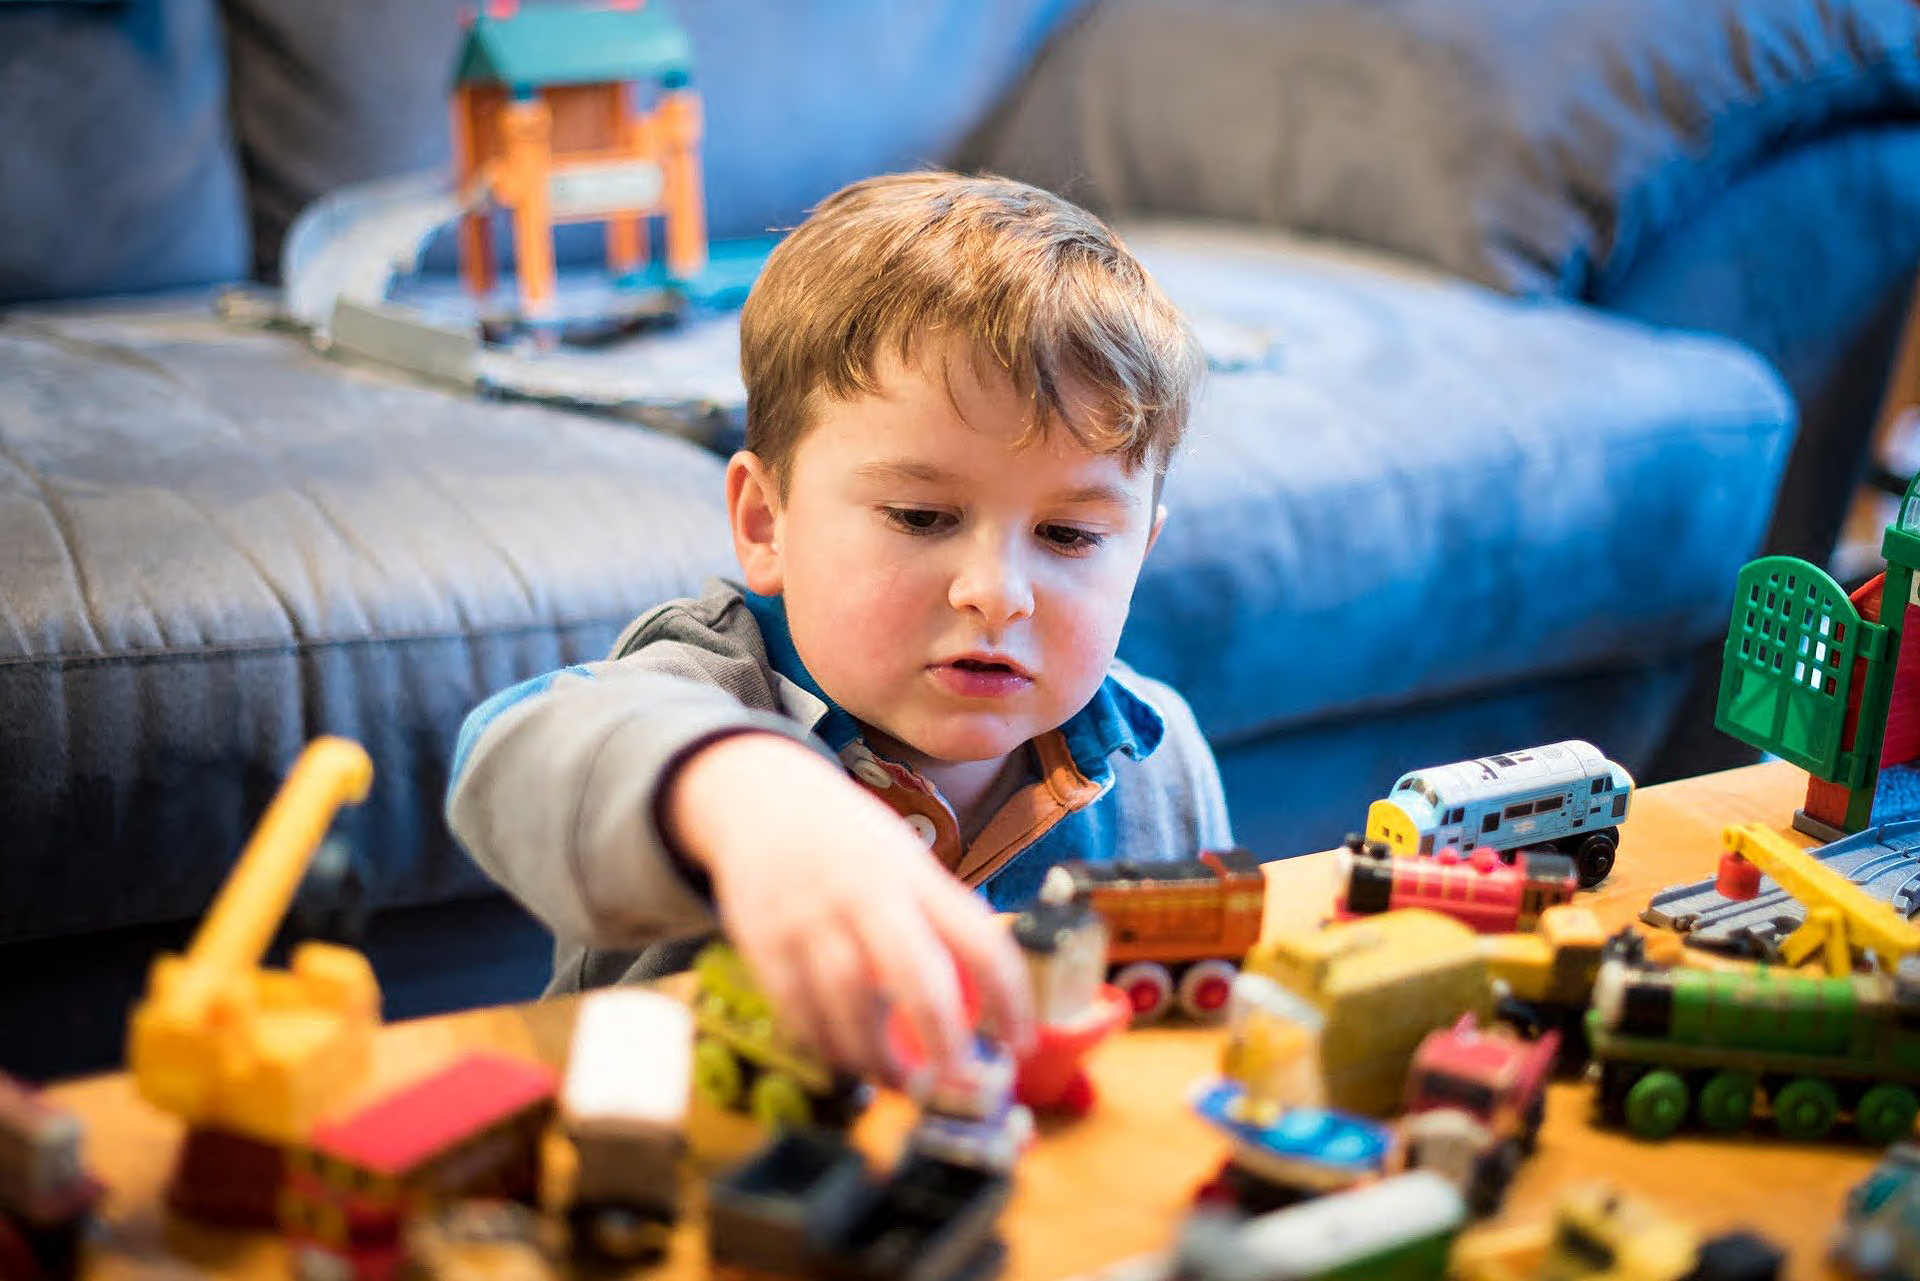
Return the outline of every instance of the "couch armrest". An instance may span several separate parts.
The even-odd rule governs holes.
[[[1517,5],[1508,0],[1430,0],[1395,4],[1318,0],[1108,0],[1056,43],[992,123],[966,149],[969,162],[1055,188],[1107,213],[1174,212],[1278,225],[1377,244],[1506,291],[1581,296],[1625,270],[1641,247],[1741,174],[1802,139],[1863,123],[1920,117],[1920,8],[1906,0],[1583,0]]]

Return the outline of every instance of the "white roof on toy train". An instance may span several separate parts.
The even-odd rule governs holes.
[[[1444,806],[1472,803],[1488,795],[1547,788],[1556,784],[1568,783],[1609,771],[1612,763],[1592,744],[1579,740],[1566,741],[1411,771],[1403,778],[1418,777],[1440,797]]]

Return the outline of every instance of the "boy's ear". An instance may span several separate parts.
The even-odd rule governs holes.
[[[1149,554],[1161,533],[1167,518],[1167,507],[1163,504],[1158,504],[1143,555]]]
[[[762,595],[780,595],[784,579],[779,542],[780,515],[778,486],[761,459],[751,451],[738,451],[729,460],[726,476],[726,496],[734,546],[747,588]]]

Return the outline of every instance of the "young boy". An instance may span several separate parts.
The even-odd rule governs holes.
[[[988,909],[1022,907],[1060,859],[1177,858],[1232,843],[1216,766],[1181,698],[1113,662],[1137,576],[1163,522],[1160,482],[1184,428],[1201,360],[1192,331],[1106,226],[1073,205],[1018,182],[926,172],[861,181],[828,199],[774,251],[741,316],[748,437],[727,468],[726,496],[742,580],[652,610],[629,626],[611,658],[535,679],[498,694],[468,716],[454,764],[448,818],[470,853],[556,933],[554,992],[672,971],[722,923],[792,1032],[853,1069],[891,1078],[881,1011],[898,1005],[940,1062],[959,1062],[966,1037],[956,964],[1018,1048],[1032,1032],[1027,981],[1015,949]]]

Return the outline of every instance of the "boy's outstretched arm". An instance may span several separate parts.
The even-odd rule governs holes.
[[[893,811],[858,787],[791,719],[749,709],[715,686],[628,662],[588,664],[528,681],[491,698],[468,717],[456,752],[447,810],[453,830],[477,862],[559,936],[624,951],[713,929],[717,915],[792,1030],[855,1070],[890,1076],[877,1018],[883,1001],[897,1003],[943,1062],[956,1063],[966,1037],[954,965],[965,966],[983,995],[983,1009],[1016,1039],[1031,1034],[1030,999],[1019,954],[982,901],[951,878]],[[712,880],[713,900],[697,880],[702,869]]]
[[[674,861],[659,832],[655,793],[674,762],[717,734],[757,728],[804,738],[804,730],[787,718],[747,708],[720,688],[628,662],[594,662],[531,679],[493,696],[466,717],[456,749],[447,804],[449,826],[475,861],[559,937],[602,949],[637,950],[661,940],[698,935],[715,928],[715,912],[703,886]]]
[[[1007,933],[981,899],[952,877],[897,815],[819,755],[784,738],[750,733],[709,744],[677,771],[662,811],[669,838],[711,873],[726,929],[791,1027],[837,1061],[888,1080],[899,1077],[883,1036],[887,1007],[900,1008],[943,1067],[964,1063],[968,1036],[955,964],[966,968],[982,995],[983,1012],[1018,1050],[1032,1038],[1031,1002],[1025,968]]]

